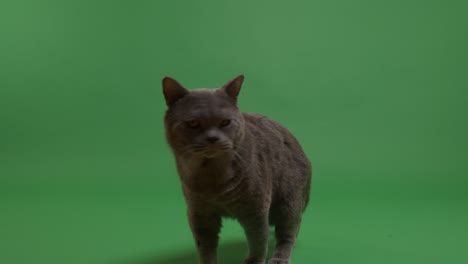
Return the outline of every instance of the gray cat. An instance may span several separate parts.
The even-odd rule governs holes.
[[[241,74],[218,89],[198,89],[189,91],[172,78],[167,77],[163,79],[163,90],[168,109],[165,115],[166,138],[175,156],[178,171],[187,205],[189,222],[197,247],[200,264],[217,264],[218,235],[221,227],[222,217],[231,217],[237,219],[244,229],[248,241],[249,253],[243,264],[264,264],[267,256],[269,225],[275,225],[276,245],[270,264],[290,264],[290,257],[300,227],[302,214],[308,202],[311,182],[311,165],[297,140],[287,129],[267,117],[252,113],[241,113],[237,106],[237,100],[244,78]]]

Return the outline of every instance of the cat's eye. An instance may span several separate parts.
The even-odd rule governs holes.
[[[195,129],[200,127],[201,125],[199,121],[197,120],[189,120],[191,121],[187,121],[186,123],[188,127]]]
[[[221,121],[220,126],[223,127],[228,126],[231,122],[231,120],[227,119],[225,119]]]

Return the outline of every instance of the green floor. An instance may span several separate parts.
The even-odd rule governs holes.
[[[297,137],[312,161],[314,169],[312,197],[293,256],[293,264],[429,264],[468,264],[468,34],[467,1],[373,1],[369,0],[265,1],[106,1],[63,1],[1,0],[0,5],[0,264],[197,264],[194,246],[185,216],[185,206],[171,153],[164,140],[162,118],[165,108],[161,90],[161,77],[171,75],[189,87],[217,87],[240,73],[247,76],[239,99],[241,109],[265,114],[287,126]],[[225,221],[220,250],[220,264],[239,264],[246,253],[243,231],[235,221]]]
[[[2,189],[0,209],[2,213],[0,221],[2,263],[61,263],[182,264],[197,263],[194,247],[185,217],[184,204],[175,174],[160,171],[172,171],[169,158],[163,157],[159,160],[150,152],[141,155],[127,155],[127,164],[119,166],[138,167],[138,182],[132,180],[132,174],[119,168],[104,172],[102,167],[92,168],[84,167],[86,180],[77,177],[84,172],[63,171],[59,164],[66,164],[79,170],[83,164],[89,165],[95,158],[83,159],[79,162],[61,157],[52,157],[34,161],[38,164],[46,160],[57,165],[48,167],[55,175],[49,175],[48,183],[35,181]],[[327,179],[335,177],[318,168],[312,201],[305,215],[300,237],[293,256],[293,263],[466,263],[468,256],[466,248],[468,241],[468,199],[465,186],[456,186],[425,183],[421,181],[398,182],[369,180],[364,184],[350,179],[337,182]],[[226,220],[224,226],[220,251],[220,263],[233,264],[240,263],[246,252],[245,243],[241,228],[234,220]],[[107,181],[90,180],[92,169],[112,177]],[[60,178],[66,173],[76,174],[75,180],[66,184]],[[121,164],[124,157],[101,159],[99,162]],[[21,164],[33,164],[33,161],[22,160]]]

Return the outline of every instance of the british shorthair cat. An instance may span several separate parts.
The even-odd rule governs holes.
[[[237,102],[244,76],[240,75],[217,89],[200,89],[188,90],[175,80],[169,77],[163,78],[163,93],[168,107],[164,120],[167,140],[174,154],[187,206],[188,219],[196,244],[200,264],[216,264],[218,240],[223,216],[237,219],[244,229],[249,248],[244,264],[264,264],[267,258],[269,226],[275,226],[276,246],[270,264],[290,264],[291,253],[301,225],[302,214],[308,204],[311,182],[311,164],[297,140],[285,127],[267,117],[258,114],[240,112]]]

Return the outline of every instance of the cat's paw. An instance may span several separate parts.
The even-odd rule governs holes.
[[[245,264],[265,264],[265,261],[255,261],[247,259],[242,263]]]
[[[290,260],[288,259],[273,258],[271,259],[270,260],[268,264],[291,264]]]

